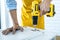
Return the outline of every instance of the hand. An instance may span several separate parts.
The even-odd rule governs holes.
[[[44,15],[48,12],[46,11],[49,11],[50,4],[50,0],[43,0],[45,1],[41,2],[40,7],[40,16]]]
[[[40,14],[40,18],[41,16],[46,14],[46,11],[42,10],[41,10]]]
[[[8,28],[5,30],[1,32],[5,35],[6,35],[10,33],[11,32],[13,32],[14,35],[16,31],[19,30],[23,32],[24,29],[20,26],[17,27],[14,27]]]

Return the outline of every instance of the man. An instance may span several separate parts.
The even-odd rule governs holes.
[[[9,9],[13,22],[13,24],[12,28],[8,28],[2,32],[2,33],[6,35],[11,32],[13,32],[13,34],[17,31],[15,30],[19,30],[23,31],[23,28],[20,26],[19,25],[17,20],[17,16],[16,9],[17,11],[16,7],[17,9],[17,4],[15,0],[6,0],[7,5]],[[22,22],[23,26],[28,26],[32,26],[32,21],[31,19],[32,15],[31,17],[31,12],[26,11],[29,10],[31,10],[31,7],[32,3],[34,0],[21,0],[23,1],[22,14]],[[40,2],[38,1],[41,1],[40,6],[40,12],[41,10],[40,15],[38,20],[39,24],[38,22],[38,28],[44,29],[44,16],[42,15],[46,14],[46,13],[49,9],[49,7],[51,0],[42,0],[44,1],[40,0],[36,0],[36,1]],[[27,17],[26,18],[26,16],[27,16]],[[30,21],[29,22],[29,20],[30,20]],[[26,24],[27,24],[28,25],[26,25]],[[41,27],[41,25],[42,25],[42,26]]]

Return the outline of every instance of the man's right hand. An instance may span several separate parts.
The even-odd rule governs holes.
[[[40,16],[41,16],[46,14],[47,12],[48,11],[49,11],[50,4],[51,0],[42,0],[44,1],[40,3],[40,13],[41,11]]]

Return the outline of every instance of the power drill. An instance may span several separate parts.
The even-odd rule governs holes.
[[[40,9],[39,2],[37,1],[33,1],[32,4],[32,15],[33,25],[35,29],[34,30],[34,31],[38,30],[36,29],[38,18],[39,14],[40,16],[39,12],[40,14]],[[54,5],[52,4],[50,4],[50,9],[46,14],[47,17],[53,17],[55,13],[54,9]]]

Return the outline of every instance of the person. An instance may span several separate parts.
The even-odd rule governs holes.
[[[17,4],[15,0],[6,0],[6,3],[9,9],[9,13],[10,12],[13,23],[13,27],[9,28],[8,28],[2,32],[5,36],[6,35],[12,31],[13,33],[13,35],[18,28],[20,30],[23,31],[23,28],[20,26],[19,26],[17,18],[17,11],[16,13],[17,8]]]
[[[8,28],[2,32],[5,36],[6,35],[10,33],[10,32],[14,32],[12,33],[15,34],[16,30],[20,30],[23,31],[24,30],[23,27],[19,26],[17,18],[17,11],[16,13],[17,9],[17,4],[15,0],[6,0],[6,3],[9,9],[13,22],[13,26],[10,28]],[[28,26],[32,26],[32,20],[31,17],[32,19],[31,12],[30,13],[31,10],[31,8],[32,3],[34,0],[21,0],[23,1],[22,14],[22,22],[23,26]],[[44,1],[41,0],[36,0],[36,1],[40,2],[41,1],[40,6],[40,12],[41,10],[40,15],[38,20],[38,24],[37,28],[45,29],[44,28],[44,18],[43,14],[44,16],[49,9],[49,7],[51,0],[42,0]],[[30,10],[29,12],[26,10]],[[29,20],[30,20],[30,21],[29,22]],[[26,25],[26,24],[27,24],[28,25]]]

